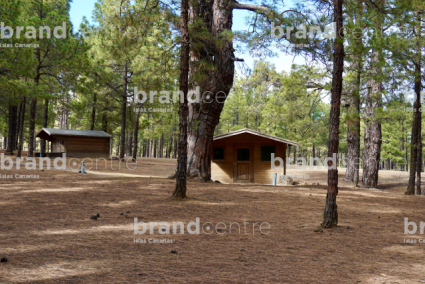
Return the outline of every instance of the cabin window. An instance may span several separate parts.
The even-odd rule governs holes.
[[[213,159],[216,160],[224,160],[224,147],[214,147]]]
[[[271,161],[271,154],[274,153],[275,153],[275,146],[261,146],[261,161]]]
[[[250,161],[250,149],[242,148],[238,148],[237,151],[237,161]]]

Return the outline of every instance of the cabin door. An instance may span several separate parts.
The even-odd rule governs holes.
[[[233,176],[234,182],[241,183],[247,182],[245,183],[253,182],[253,155],[252,146],[234,146],[234,174]]]

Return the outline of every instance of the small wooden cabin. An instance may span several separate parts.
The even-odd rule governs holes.
[[[242,129],[213,137],[213,149],[211,169],[212,179],[227,183],[259,183],[272,184],[274,173],[286,175],[286,152],[288,145],[298,146],[296,142],[265,134],[249,129]],[[282,158],[284,163],[282,170],[277,171],[271,169],[271,155],[273,152],[276,157]],[[278,161],[274,165],[279,166]]]
[[[65,153],[67,157],[79,157],[102,158],[108,159],[110,155],[110,140],[112,136],[103,131],[83,130],[62,129],[42,128],[36,136],[50,142],[49,152],[47,156],[62,156],[62,153]]]

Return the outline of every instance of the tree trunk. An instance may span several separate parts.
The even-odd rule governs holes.
[[[7,144],[6,155],[13,155],[15,136],[16,138],[17,124],[17,119],[18,105],[12,105],[12,102],[9,102],[9,112],[8,131],[8,135]]]
[[[178,139],[176,138],[174,138],[174,145],[173,149],[174,147],[173,154],[173,158],[176,159],[177,159],[178,147]]]
[[[343,28],[343,0],[334,0],[334,22],[336,22],[336,30],[339,31],[335,40],[334,45],[333,72],[332,79],[330,121],[328,151],[328,157],[332,158],[333,153],[338,153],[339,143],[339,130],[340,108],[342,90],[344,61]],[[323,216],[322,228],[330,228],[338,224],[338,216],[336,200],[338,192],[338,170],[333,168],[332,162],[328,162],[329,169],[328,170],[328,189],[326,199],[326,204]]]
[[[45,99],[44,110],[43,123],[43,127],[45,128],[47,127],[48,119],[48,114],[49,100],[47,99]],[[40,150],[42,153],[46,153],[46,140],[42,139],[40,139]]]
[[[170,135],[169,146],[168,150],[168,154],[166,158],[171,158],[172,147],[173,141],[173,129],[171,129]]]
[[[415,89],[416,97],[413,108],[413,118],[411,140],[411,144],[410,167],[410,172],[408,186],[405,194],[410,195],[415,194],[415,175],[417,171],[417,162],[418,152],[419,146],[418,148],[419,135],[418,131],[420,127],[420,120],[421,116],[419,110],[421,106],[420,101],[420,86],[421,84],[420,79],[418,82],[418,77],[416,77],[415,82]]]
[[[128,137],[126,145],[126,156],[132,156],[133,139],[133,135],[129,133],[132,133],[129,131]],[[136,147],[137,149],[137,145],[136,143]]]
[[[150,152],[151,154],[151,140],[149,139],[147,139],[147,152],[146,157],[149,158],[151,157]]]
[[[422,34],[422,30],[421,21],[422,23],[421,14],[422,11],[417,11],[417,21],[418,23],[416,32],[417,40],[417,50],[416,54],[417,58],[415,64],[415,91],[416,95],[420,102],[421,98],[422,80],[422,44],[421,40]],[[417,139],[417,146],[416,171],[417,175],[416,192],[417,195],[421,195],[421,183],[422,161],[422,145],[421,122],[421,109],[417,110],[418,116]]]
[[[181,0],[181,19],[180,23],[181,35],[181,46],[180,69],[179,88],[185,97],[182,103],[180,100],[179,109],[179,155],[177,164],[176,179],[176,186],[171,198],[182,199],[186,198],[187,185],[186,181],[187,177],[187,170],[188,146],[187,142],[188,118],[188,103],[187,98],[188,90],[189,60],[189,53],[190,49],[189,42],[188,17],[189,4],[188,0]]]
[[[139,125],[140,112],[138,111],[136,111],[135,125],[134,127],[133,140],[134,138],[133,143],[134,146],[132,158],[134,162],[135,161],[137,160],[137,150],[138,152],[137,145],[138,145]]]
[[[348,133],[347,136],[347,145],[348,149],[347,158],[347,166],[345,180],[354,182],[354,186],[358,186],[359,176],[360,150],[360,98],[361,76],[362,66],[361,55],[359,55],[357,63],[357,74],[355,90],[352,92],[351,103],[354,105],[348,109],[350,119],[347,122]],[[363,46],[360,39],[357,43],[359,47]]]
[[[145,139],[145,144],[144,157],[149,157],[148,152],[149,154],[149,140],[147,139]]]
[[[163,158],[164,156],[164,135],[162,132],[160,140],[161,141],[160,146],[161,144],[160,151],[160,157],[158,158]]]
[[[17,114],[16,131],[14,139],[14,144],[13,149],[16,150],[18,149],[19,137],[21,124],[20,120],[21,121],[22,105],[22,100],[21,103],[19,105]]]
[[[416,195],[421,195],[421,183],[422,161],[422,146],[421,123],[421,110],[417,110],[417,117],[418,115],[417,122],[417,145],[416,168],[416,173],[417,177],[416,186]],[[420,102],[421,82],[421,64],[419,60],[419,64],[415,64],[416,73],[415,84],[415,91],[416,95]],[[421,54],[420,49],[419,50],[419,54]],[[411,159],[414,160],[416,159]]]
[[[197,12],[192,14],[200,18],[204,25],[205,29],[209,32],[210,36],[220,41],[220,45],[195,45],[191,57],[190,74],[198,74],[203,76],[203,80],[194,83],[191,89],[194,91],[199,87],[200,99],[199,103],[188,102],[189,113],[188,116],[188,176],[192,178],[198,178],[206,181],[211,179],[211,162],[212,144],[215,128],[218,124],[221,112],[223,108],[225,99],[228,95],[234,79],[234,56],[232,40],[222,36],[223,32],[231,31],[232,25],[232,11],[234,2],[227,0],[219,0],[215,1],[200,1],[201,8],[194,8]],[[208,62],[215,68],[208,70],[199,70],[199,62]]]
[[[403,153],[405,149],[403,148],[405,148],[404,143],[405,136],[404,125],[403,119],[400,119],[399,122],[401,124],[402,130],[401,147],[401,152]],[[400,170],[403,171],[405,171],[406,166],[405,165],[404,163],[403,163]]]
[[[26,108],[26,96],[24,96],[22,101],[21,103],[22,107],[21,110],[21,114],[19,132],[19,144],[17,152],[17,157],[21,158],[21,154],[23,147],[23,136],[24,124]]]
[[[126,61],[124,65],[123,84],[122,104],[121,109],[121,131],[120,150],[120,154],[119,158],[120,160],[124,158],[126,141],[125,137],[126,127],[126,115],[127,95],[127,84],[128,80],[127,73],[127,63]]]
[[[34,148],[35,140],[35,120],[36,114],[37,100],[34,96],[31,100],[30,109],[30,113],[29,130],[28,149],[27,156],[29,157],[33,157]]]
[[[108,123],[107,116],[105,112],[102,117],[102,131],[106,132],[107,134]]]

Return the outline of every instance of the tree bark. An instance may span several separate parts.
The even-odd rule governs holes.
[[[133,140],[134,138],[133,143],[134,148],[133,150],[132,157],[133,161],[136,161],[137,159],[137,154],[138,150],[137,148],[138,142],[138,138],[139,132],[138,134],[139,128],[139,124],[140,112],[138,111],[136,111],[135,125],[134,127]]]
[[[177,199],[186,199],[187,183],[187,171],[188,163],[187,165],[188,151],[188,139],[187,135],[188,129],[188,102],[187,97],[189,85],[188,79],[189,73],[189,56],[190,48],[189,41],[190,43],[188,24],[189,19],[188,16],[189,4],[188,0],[181,0],[181,18],[180,22],[181,36],[181,47],[180,68],[179,89],[183,94],[184,98],[179,105],[179,143],[178,147],[179,153],[177,164],[176,179],[176,184],[175,189],[172,195],[172,198]]]
[[[419,99],[419,103],[421,101],[422,77],[422,44],[421,40],[422,34],[421,35],[422,30],[421,21],[422,23],[421,14],[422,11],[417,11],[417,21],[418,23],[416,32],[417,36],[417,52],[416,54],[417,58],[415,64],[415,91],[416,95]],[[418,115],[417,142],[417,151],[416,172],[417,176],[416,193],[417,195],[421,195],[421,183],[422,161],[422,145],[421,122],[421,110],[417,111]]]
[[[176,159],[177,159],[178,145],[178,139],[176,138],[174,138],[174,145],[173,149],[174,147],[173,154],[173,158]]]
[[[17,117],[18,105],[13,105],[13,103],[9,101],[9,112],[8,131],[8,135],[7,144],[6,155],[13,155],[14,148],[14,143],[16,135],[17,127]]]
[[[164,137],[163,132],[159,138],[158,157],[159,158],[163,158],[164,141]]]
[[[20,119],[21,121],[22,105],[22,100],[18,107],[16,127],[16,131],[14,139],[14,150],[16,150],[18,149],[19,137],[21,124]]]
[[[383,87],[382,80],[382,70],[383,52],[380,42],[376,42],[373,48],[370,66],[371,73],[368,80],[368,91],[365,104],[364,119],[365,128],[364,141],[364,156],[367,160],[363,160],[364,165],[363,176],[363,186],[366,187],[376,188],[378,183],[378,177],[382,139],[381,126],[381,122],[377,114],[382,107],[382,93]],[[374,22],[376,29],[375,31],[376,35],[375,40],[378,41],[382,38],[380,34],[382,30],[383,20],[382,16],[378,10],[374,14]],[[384,0],[379,0],[377,3],[377,8],[382,8],[384,5]]]
[[[331,94],[332,93],[331,102],[329,136],[328,151],[328,157],[332,158],[333,153],[338,153],[339,143],[339,129],[340,109],[342,89],[344,60],[343,30],[343,0],[334,0],[334,22],[336,22],[336,30],[339,31],[335,40],[334,47],[333,70]],[[330,228],[338,224],[338,216],[336,200],[338,192],[338,172],[337,168],[333,169],[336,165],[331,165],[333,162],[328,162],[329,169],[328,170],[328,189],[326,199],[326,204],[323,216],[322,228]]]
[[[126,156],[132,156],[133,140],[133,135],[129,133],[131,133],[131,131],[129,131],[127,142],[126,149]],[[136,146],[137,148],[137,143]]]
[[[19,143],[17,153],[17,157],[21,158],[21,154],[23,147],[23,135],[25,115],[26,107],[26,96],[24,96],[22,101],[21,104],[22,105],[21,112],[20,124],[19,131]]]
[[[30,107],[30,111],[29,130],[28,149],[27,156],[29,157],[33,157],[34,148],[35,140],[35,119],[36,115],[37,99],[34,97],[32,97]]]
[[[121,132],[120,147],[120,151],[119,158],[120,160],[124,158],[126,141],[125,137],[126,127],[126,116],[127,96],[127,92],[128,74],[127,63],[126,61],[124,65],[123,84],[122,104],[121,109]]]
[[[168,154],[166,158],[171,158],[172,147],[173,143],[173,129],[171,129],[170,135],[169,146],[168,150]]]
[[[422,145],[421,124],[421,110],[417,110],[417,116],[418,114],[417,123],[417,146],[416,167],[416,173],[417,177],[416,186],[416,195],[421,195],[421,183],[422,161]],[[421,82],[421,65],[420,63],[418,64],[414,64],[416,65],[415,69],[416,73],[415,84],[415,92],[420,102]],[[420,49],[419,52],[420,54]]]
[[[105,112],[102,117],[102,131],[106,132],[107,134],[108,123],[107,116]]]
[[[48,114],[49,100],[47,99],[45,99],[44,110],[43,123],[43,127],[45,128],[47,127],[48,119]],[[42,153],[46,153],[46,140],[42,139],[40,139],[40,150]]]
[[[348,132],[347,137],[347,144],[348,150],[347,157],[346,181],[351,181],[354,183],[354,187],[358,185],[359,175],[360,151],[360,94],[361,80],[362,62],[361,55],[359,55],[356,66],[357,71],[357,75],[355,89],[352,94],[351,102],[354,106],[349,108],[349,112],[350,120],[347,121]],[[360,38],[360,42],[357,41],[357,46],[361,48],[363,46]]]
[[[224,105],[224,102],[233,84],[234,76],[234,52],[232,41],[221,35],[226,31],[231,31],[232,25],[232,11],[234,2],[229,0],[206,1],[202,0],[199,8],[195,6],[193,15],[200,18],[203,22],[206,29],[214,40],[220,41],[220,45],[211,45],[206,39],[197,39],[205,44],[202,47],[196,46],[191,55],[190,74],[203,74],[203,79],[199,82],[193,82],[192,91],[199,87],[200,93],[200,102],[196,103],[188,102],[189,111],[188,118],[188,176],[192,178],[197,178],[206,181],[210,180],[211,176],[211,162],[212,144],[215,128],[219,121],[220,115]],[[199,70],[199,62],[208,62],[214,66],[213,70]]]
[[[415,194],[415,176],[417,169],[418,144],[419,139],[418,130],[420,126],[420,114],[419,110],[421,106],[420,101],[420,88],[420,84],[416,76],[415,85],[415,89],[416,97],[413,108],[413,116],[411,140],[410,170],[408,186],[405,194],[410,195]]]

